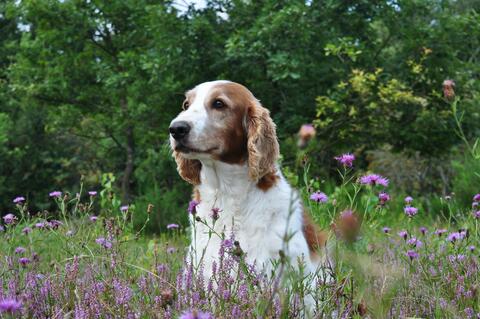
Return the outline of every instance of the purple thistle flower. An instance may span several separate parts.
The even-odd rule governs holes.
[[[408,206],[404,208],[404,210],[405,214],[409,217],[413,217],[414,216],[418,213],[418,209],[414,207],[410,206]]]
[[[97,195],[97,191],[90,191],[88,192],[89,196],[93,197]]]
[[[316,191],[318,192],[315,192],[310,195],[310,199],[318,203],[326,203],[328,200],[328,196],[324,193],[320,191]]]
[[[128,211],[129,207],[128,205],[124,205],[120,207],[120,211],[124,212]]]
[[[98,220],[98,216],[90,216],[89,219],[91,222],[96,222]]]
[[[423,235],[424,235],[428,232],[427,228],[422,226],[422,227],[419,228],[419,229],[422,234]]]
[[[220,215],[219,214],[221,210],[218,208],[215,207],[211,209],[211,214],[210,214],[212,219],[215,221],[219,219]]]
[[[421,241],[414,237],[413,237],[407,241],[408,244],[418,248],[423,246],[423,243]]]
[[[25,267],[25,266],[31,262],[32,261],[28,258],[24,257],[20,258],[18,259],[20,260],[18,260],[21,265]]]
[[[20,247],[20,246],[16,248],[15,251],[16,254],[22,254],[26,252],[26,249],[22,247]]]
[[[473,202],[472,204],[472,208],[475,209],[479,206],[479,203],[477,202]]]
[[[57,197],[55,198],[61,197],[62,193],[63,192],[58,191],[54,191],[49,193],[49,197]]]
[[[25,201],[25,198],[21,196],[17,197],[13,200],[13,203],[18,204],[19,204]]]
[[[167,227],[167,229],[178,229],[179,227],[179,225],[177,224],[171,223],[173,224],[168,224]]]
[[[385,233],[389,233],[391,229],[390,227],[383,227],[383,232]]]
[[[46,222],[40,222],[38,223],[37,223],[33,226],[36,228],[42,229],[47,227],[48,225],[48,223]]]
[[[166,251],[167,251],[168,254],[172,254],[176,252],[176,248],[174,247],[168,247]]]
[[[479,193],[475,195],[474,194],[473,201],[476,202],[480,202],[480,193]]]
[[[473,213],[474,218],[479,219],[480,219],[480,211],[477,211]]]
[[[4,216],[3,215],[3,219],[5,223],[6,224],[13,224],[17,218],[12,214],[10,213],[8,214]]]
[[[24,227],[26,228],[23,228],[22,233],[26,235],[32,232],[32,228],[28,227]]]
[[[95,241],[96,243],[102,246],[107,249],[110,249],[112,246],[112,242],[102,237],[95,239]]]
[[[472,253],[474,251],[476,247],[474,245],[470,245],[469,248],[469,249]]]
[[[210,313],[194,310],[190,310],[192,311],[187,311],[183,313],[182,314],[179,318],[180,319],[213,319],[213,317]]]
[[[191,200],[189,203],[187,211],[191,214],[194,215],[196,214],[197,207],[199,204],[200,203],[194,200]]]
[[[408,233],[407,231],[403,230],[399,232],[398,231],[398,235],[401,237],[405,240],[407,239]]]
[[[379,200],[381,205],[383,205],[387,202],[390,201],[390,197],[388,193],[384,192],[381,192],[378,196]]]
[[[450,233],[447,238],[447,241],[454,243],[455,242],[461,240],[465,237],[465,233],[463,232],[452,232],[454,233]]]
[[[411,204],[413,202],[413,198],[410,196],[406,196],[404,200],[406,204]]]
[[[0,300],[0,312],[4,313],[8,313],[7,312],[12,314],[18,311],[19,311],[22,306],[22,303],[12,298],[5,298],[7,299]]]
[[[443,234],[447,232],[447,229],[439,229],[435,231],[435,234],[439,236],[439,237],[443,235]]]
[[[413,250],[409,250],[406,252],[406,256],[410,258],[410,260],[411,260],[415,259],[419,257],[419,254],[415,251]]]
[[[366,185],[370,185],[374,186],[379,185],[386,187],[388,186],[389,182],[389,180],[388,179],[376,174],[371,174],[363,176],[360,179],[360,183]]]
[[[48,224],[48,226],[54,229],[55,229],[63,225],[63,223],[61,221],[57,220],[51,220]]]
[[[337,157],[334,157],[335,161],[336,160],[345,167],[352,167],[353,165],[353,161],[355,160],[355,156],[352,154],[347,153]]]

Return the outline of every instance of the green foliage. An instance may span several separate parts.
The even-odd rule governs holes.
[[[462,140],[451,132],[455,126],[450,105],[441,96],[442,81],[451,77],[456,83],[455,91],[460,100],[458,112],[468,114],[461,121],[466,141],[474,141],[480,134],[478,102],[480,98],[480,85],[476,78],[480,70],[479,55],[480,24],[478,3],[470,1],[409,0],[395,1],[273,1],[211,0],[203,10],[190,6],[180,13],[176,1],[128,0],[62,1],[6,0],[0,6],[0,210],[9,209],[13,197],[23,195],[31,199],[38,211],[52,206],[46,196],[52,189],[63,188],[75,191],[82,176],[86,188],[99,190],[103,173],[112,173],[116,178],[113,188],[120,190],[120,205],[136,203],[136,214],[145,214],[148,204],[154,204],[156,216],[148,230],[157,231],[170,221],[184,222],[184,207],[190,196],[188,187],[176,174],[170,154],[164,149],[168,136],[168,125],[180,109],[183,92],[197,83],[213,79],[226,78],[246,84],[272,113],[282,145],[283,165],[288,166],[292,180],[298,179],[305,157],[316,164],[310,173],[325,181],[334,176],[333,156],[348,151],[361,155],[392,146],[392,152],[415,158],[418,152],[426,163],[432,158],[445,158]],[[318,129],[317,138],[304,150],[298,151],[293,136],[301,125],[315,120]],[[368,168],[368,160],[361,160],[358,167]],[[438,190],[430,185],[426,191]]]

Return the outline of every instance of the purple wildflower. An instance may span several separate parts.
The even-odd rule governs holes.
[[[109,249],[113,246],[112,245],[111,241],[108,240],[102,237],[95,239],[95,241],[96,243],[104,247],[104,248]]]
[[[188,213],[193,214],[191,215],[195,215],[197,211],[196,212],[197,208],[197,207],[199,204],[200,203],[194,200],[193,200],[189,202],[188,209],[187,208]]]
[[[4,232],[5,230],[5,229],[1,224],[0,226],[0,232]]]
[[[37,223],[34,225],[36,229],[37,228],[42,229],[47,227],[48,226],[47,222],[40,222],[38,223]]]
[[[91,222],[96,222],[98,220],[98,216],[90,216],[89,219]]]
[[[405,240],[407,239],[408,233],[407,231],[403,230],[399,232],[398,231],[398,235],[401,237]]]
[[[409,250],[406,252],[406,256],[410,258],[410,260],[411,260],[415,259],[419,257],[419,254],[415,251],[413,250]]]
[[[167,229],[175,229],[179,228],[179,225],[177,224],[171,223],[173,224],[168,224],[167,227]]]
[[[326,203],[328,200],[328,196],[324,193],[320,191],[316,191],[318,192],[315,192],[310,195],[310,199],[318,203]]]
[[[172,247],[168,247],[167,249],[167,253],[170,254],[172,254],[176,252],[176,248]]]
[[[25,198],[21,196],[17,197],[13,200],[13,203],[18,204],[20,204],[25,201]]]
[[[213,317],[210,313],[194,310],[190,310],[192,311],[187,311],[183,313],[182,314],[179,318],[180,319],[213,319]]]
[[[13,224],[17,218],[12,214],[10,213],[8,214],[4,216],[3,215],[3,219],[5,223],[6,224]]]
[[[48,226],[54,229],[55,229],[63,225],[63,223],[61,221],[57,220],[51,220],[48,224]]]
[[[418,248],[423,246],[423,243],[421,241],[414,237],[410,238],[407,242],[408,244]]]
[[[390,227],[383,227],[383,232],[385,233],[389,233],[391,229]]]
[[[369,174],[371,175],[366,175],[361,177],[360,179],[360,183],[366,185],[373,185],[371,186],[380,185],[386,187],[388,186],[389,182],[389,180],[388,179],[376,174]]]
[[[449,241],[453,243],[457,241],[461,240],[465,237],[465,233],[463,232],[452,232],[454,233],[450,233],[447,238],[447,241]]]
[[[21,265],[24,266],[25,266],[31,262],[32,261],[28,258],[24,257],[20,258],[18,259],[20,260],[18,260]]]
[[[480,211],[477,211],[473,213],[474,218],[479,219],[480,219]]]
[[[427,228],[422,226],[422,227],[419,228],[419,229],[422,234],[423,235],[424,235],[428,232]]]
[[[219,208],[215,208],[215,207],[211,209],[211,216],[214,221],[218,220],[220,216],[219,214],[221,210]]]
[[[405,214],[409,217],[412,217],[416,215],[418,211],[418,209],[414,207],[410,206],[408,206],[404,208],[404,210]]]
[[[63,192],[57,191],[52,191],[54,192],[50,192],[49,195],[51,197],[61,197],[62,193]]]
[[[25,235],[30,233],[32,230],[32,228],[30,227],[25,227],[24,229],[23,227],[22,233],[26,234]]]
[[[5,298],[7,299],[0,300],[0,312],[7,313],[12,313],[12,314],[18,311],[19,311],[22,306],[22,303],[12,298]]]
[[[22,247],[20,247],[20,246],[16,248],[15,251],[16,254],[22,254],[26,252],[26,249]]]
[[[345,167],[352,167],[353,165],[353,161],[355,160],[355,156],[352,154],[347,153],[337,157],[334,157],[335,161],[336,160]]]
[[[390,196],[389,194],[385,192],[381,192],[378,196],[380,203],[380,205],[384,205],[386,202],[390,201]]]
[[[128,205],[124,205],[120,207],[120,211],[124,212],[128,211],[129,207]]]
[[[480,193],[479,193],[475,195],[474,194],[473,201],[476,202],[480,202]]]
[[[470,245],[469,248],[469,249],[472,253],[475,249],[475,246],[474,245]]]
[[[478,207],[479,205],[479,203],[477,202],[473,202],[472,205],[473,210],[474,209]]]
[[[88,192],[89,196],[93,197],[97,195],[97,191],[90,191]]]
[[[413,202],[413,198],[410,196],[406,196],[404,200],[406,204],[411,204]]]
[[[446,230],[448,229],[439,229],[435,231],[435,234],[439,236],[439,237],[448,231]]]

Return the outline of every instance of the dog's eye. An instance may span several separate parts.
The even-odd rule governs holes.
[[[216,109],[220,109],[224,107],[225,107],[224,101],[223,103],[221,100],[216,100],[212,103],[212,107]]]
[[[185,100],[182,105],[182,109],[185,110],[187,110],[188,109],[190,105],[188,101],[186,100]]]

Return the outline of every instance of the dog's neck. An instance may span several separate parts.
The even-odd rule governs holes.
[[[245,195],[256,184],[249,177],[247,163],[236,165],[238,164],[230,164],[218,161],[209,160],[211,161],[202,161],[202,168],[200,174],[202,187],[200,188],[203,190],[209,190],[217,192],[223,196],[237,196]]]

